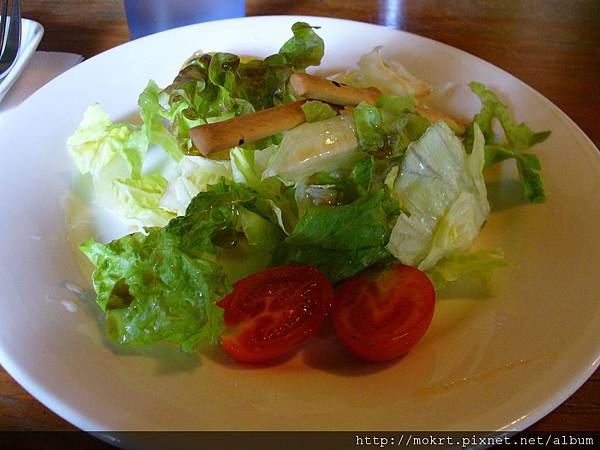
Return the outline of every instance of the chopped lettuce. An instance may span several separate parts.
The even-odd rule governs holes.
[[[243,166],[244,159],[235,154],[233,163],[182,160],[184,154],[196,154],[189,136],[189,129],[195,126],[226,119],[276,105],[294,99],[287,87],[287,80],[293,72],[319,63],[323,53],[323,42],[308,24],[299,21],[292,28],[294,36],[282,46],[280,52],[264,59],[241,63],[238,56],[227,53],[197,55],[188,61],[171,84],[164,90],[151,80],[138,98],[139,112],[143,123],[141,127],[122,123],[114,124],[98,105],[91,106],[85,114],[81,125],[67,143],[80,172],[91,174],[97,203],[108,208],[127,219],[134,219],[143,226],[164,226],[173,214],[183,214],[192,197],[223,176],[227,179],[235,178],[256,188],[269,183],[261,183],[259,177],[265,166],[250,178],[250,171]],[[150,144],[156,144],[176,162],[181,162],[176,175],[166,187],[163,178],[156,174],[143,175],[143,163]],[[275,200],[269,199],[274,215],[280,215],[282,227],[286,214],[288,222],[294,222],[292,214]],[[262,148],[280,140],[275,136],[249,145],[248,149]]]
[[[89,173],[95,178],[101,173],[110,173],[116,176],[137,176],[141,175],[143,160],[148,148],[148,141],[144,132],[137,126],[126,124],[113,124],[107,114],[101,110],[99,104],[92,104],[85,112],[81,123],[76,131],[67,141],[68,148],[79,170],[83,174]]]
[[[544,202],[546,197],[540,172],[541,165],[536,155],[525,151],[531,147],[546,140],[550,135],[550,131],[534,132],[524,123],[517,124],[511,119],[509,109],[502,103],[494,92],[488,89],[482,83],[472,82],[468,84],[472,91],[481,99],[482,109],[473,119],[473,125],[467,129],[465,140],[468,150],[472,144],[474,137],[474,128],[476,124],[483,133],[486,141],[485,150],[485,166],[487,167],[507,159],[515,159],[525,196],[529,201],[537,203]],[[504,131],[506,142],[498,143],[492,127],[494,118],[499,121]]]
[[[314,100],[303,103],[302,108],[306,118],[306,122],[316,122],[330,118],[335,117],[338,113],[328,104],[320,101]]]
[[[380,152],[392,156],[401,156],[410,143],[422,136],[431,123],[423,116],[416,112],[413,95],[403,97],[397,96],[382,96],[378,98],[377,106],[372,105],[362,102],[355,108],[353,113],[355,121],[357,134],[361,148],[371,152]]]
[[[240,208],[240,227],[249,245],[270,253],[274,251],[283,238],[283,232],[279,227],[260,215],[245,208]]]
[[[363,198],[349,204],[337,206],[319,205],[308,208],[293,231],[279,247],[274,259],[274,264],[300,263],[313,265],[323,271],[333,283],[340,281],[390,256],[386,246],[390,237],[391,225],[398,212],[395,202],[388,200],[386,191],[379,191],[369,198]]]
[[[165,226],[172,216],[169,212],[161,210],[159,206],[160,200],[167,184],[166,180],[158,174],[142,175],[143,161],[148,148],[148,138],[144,127],[118,123],[114,124],[98,105],[94,104],[88,108],[78,129],[67,141],[68,147],[81,173],[90,175],[94,189],[96,203],[127,219],[132,219],[145,226]]]
[[[273,176],[277,176],[288,182],[292,183],[303,179],[317,172],[345,168],[350,169],[354,161],[360,156],[358,152],[358,144],[354,129],[354,122],[351,116],[336,116],[328,119],[312,123],[305,123],[284,133],[283,139],[263,175],[263,179]]]
[[[149,344],[164,340],[179,344],[184,351],[193,351],[202,341],[211,340],[215,341],[222,329],[222,311],[213,303],[224,295],[230,288],[218,265],[206,259],[191,256],[182,247],[179,237],[158,228],[151,228],[147,235],[140,233],[129,235],[105,245],[90,241],[83,244],[81,249],[96,267],[93,278],[98,303],[106,314],[107,335],[116,342],[126,344]]]
[[[190,204],[185,215],[174,219],[164,228],[149,228],[146,233],[134,233],[105,245],[90,240],[81,246],[82,251],[96,267],[93,278],[98,304],[107,314],[107,330],[110,337],[121,343],[151,343],[163,340],[179,344],[184,351],[193,351],[202,341],[215,340],[222,329],[222,313],[215,304],[231,287],[218,261],[223,246],[227,246],[236,240],[237,230],[246,230],[255,245],[265,245],[272,240],[273,227],[266,226],[263,220],[243,207],[256,196],[244,186],[223,182],[196,196]]]
[[[309,177],[302,183],[297,183],[295,187],[296,191],[296,201],[303,207],[309,204],[317,205],[322,204],[326,204],[333,205],[350,203],[360,198],[365,197],[376,191],[375,174],[375,170],[376,162],[372,156],[366,155],[355,164],[349,175],[338,172],[340,171],[324,172],[318,172]]]
[[[405,264],[416,266],[423,270],[431,268],[443,257],[466,251],[474,241],[489,212],[486,189],[482,173],[484,161],[483,136],[476,126],[474,132],[474,144],[471,154],[467,155],[461,142],[444,122],[437,122],[416,142],[409,146],[394,185],[394,191],[402,209],[407,214],[401,214],[392,232],[388,248],[393,255]]]
[[[228,180],[232,180],[232,173],[230,161],[213,160],[199,156],[186,156],[180,162],[177,167],[176,172],[169,182],[160,201],[160,207],[168,211],[173,212],[178,215],[183,215],[192,199],[200,192],[206,191],[210,185],[217,184],[221,178]]]
[[[295,22],[292,27],[293,37],[286,42],[278,52],[296,69],[301,70],[305,69],[309,66],[318,66],[324,54],[324,42],[314,31],[315,28],[304,22]]]
[[[165,226],[176,215],[161,208],[161,199],[168,183],[160,174],[151,174],[135,178],[118,178],[112,181],[113,190],[117,201],[105,206],[113,209],[118,214],[127,219],[132,219],[137,221],[145,226]]]
[[[138,101],[140,115],[144,123],[142,128],[146,134],[149,142],[159,145],[173,160],[178,161],[184,156],[179,147],[176,138],[168,131],[163,123],[160,113],[161,108],[159,100],[160,89],[152,79],[141,94]]]
[[[444,287],[447,283],[456,281],[461,278],[475,278],[483,281],[487,281],[494,270],[511,266],[504,258],[503,252],[499,249],[493,249],[489,250],[481,250],[451,255],[443,258],[434,266],[426,271],[437,289]]]
[[[361,56],[357,64],[357,68],[349,71],[336,77],[337,81],[351,86],[364,88],[375,87],[379,89],[383,94],[404,96],[412,94],[418,97],[423,97],[429,94],[432,89],[431,85],[415,77],[403,66],[398,62],[382,58],[380,54],[382,47],[378,46],[368,53]]]

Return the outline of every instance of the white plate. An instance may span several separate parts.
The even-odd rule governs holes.
[[[196,25],[158,34],[115,48],[81,64],[36,92],[1,131],[0,189],[2,193],[0,297],[0,362],[23,387],[65,419],[85,430],[368,430],[521,430],[560,404],[594,372],[600,353],[600,238],[599,231],[600,153],[572,121],[546,99],[504,71],[457,49],[411,34],[367,24],[323,18],[257,17]],[[100,313],[89,298],[73,294],[71,285],[91,286],[79,269],[65,217],[65,199],[69,196],[74,168],[64,144],[78,124],[87,105],[97,101],[116,121],[134,115],[137,97],[150,77],[165,86],[185,59],[198,48],[263,56],[275,52],[289,36],[291,23],[301,19],[322,27],[319,32],[327,44],[322,71],[336,72],[376,45],[384,45],[385,53],[403,62],[414,74],[440,86],[451,80],[461,86],[439,102],[443,108],[468,118],[479,109],[479,101],[461,84],[478,79],[498,91],[512,108],[517,120],[526,120],[534,130],[552,129],[552,137],[535,149],[542,161],[549,202],[541,205],[523,204],[513,167],[508,161],[491,175],[490,196],[495,207],[478,243],[503,248],[513,268],[497,273],[488,292],[465,287],[451,291],[439,300],[433,324],[425,339],[406,357],[392,364],[366,365],[351,359],[327,330],[286,363],[270,368],[246,368],[232,363],[217,351],[195,358],[163,345],[142,354],[108,345],[96,321]]]
[[[12,67],[7,75],[0,79],[0,103],[5,96],[10,88],[18,78],[25,68],[29,60],[34,53],[43,35],[44,31],[42,25],[34,21],[27,19],[22,19],[21,26],[21,45],[18,52],[17,58]],[[8,19],[10,24],[10,16]]]

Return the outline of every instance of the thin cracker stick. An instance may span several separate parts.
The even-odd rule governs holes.
[[[295,102],[270,108],[256,112],[240,116],[227,120],[198,126],[190,129],[190,136],[194,144],[204,156],[208,154],[258,140],[295,127],[305,121],[305,116],[301,107],[304,101]]]
[[[292,88],[296,95],[307,98],[319,100],[341,106],[350,105],[358,105],[362,100],[371,104],[375,104],[378,97],[383,94],[376,88],[355,88],[327,79],[303,73],[295,73],[290,77],[289,81]]]

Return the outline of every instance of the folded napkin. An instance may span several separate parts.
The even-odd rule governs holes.
[[[4,116],[12,111],[33,93],[52,79],[81,62],[84,58],[80,55],[61,52],[54,52],[36,51],[30,60],[20,77],[10,89],[4,99],[0,104],[0,119]]]

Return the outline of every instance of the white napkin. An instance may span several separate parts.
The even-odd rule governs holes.
[[[27,66],[19,78],[11,88],[4,99],[0,104],[0,117],[4,116],[16,108],[33,93],[52,79],[81,62],[84,58],[80,55],[70,53],[56,52],[36,51],[30,60]]]

